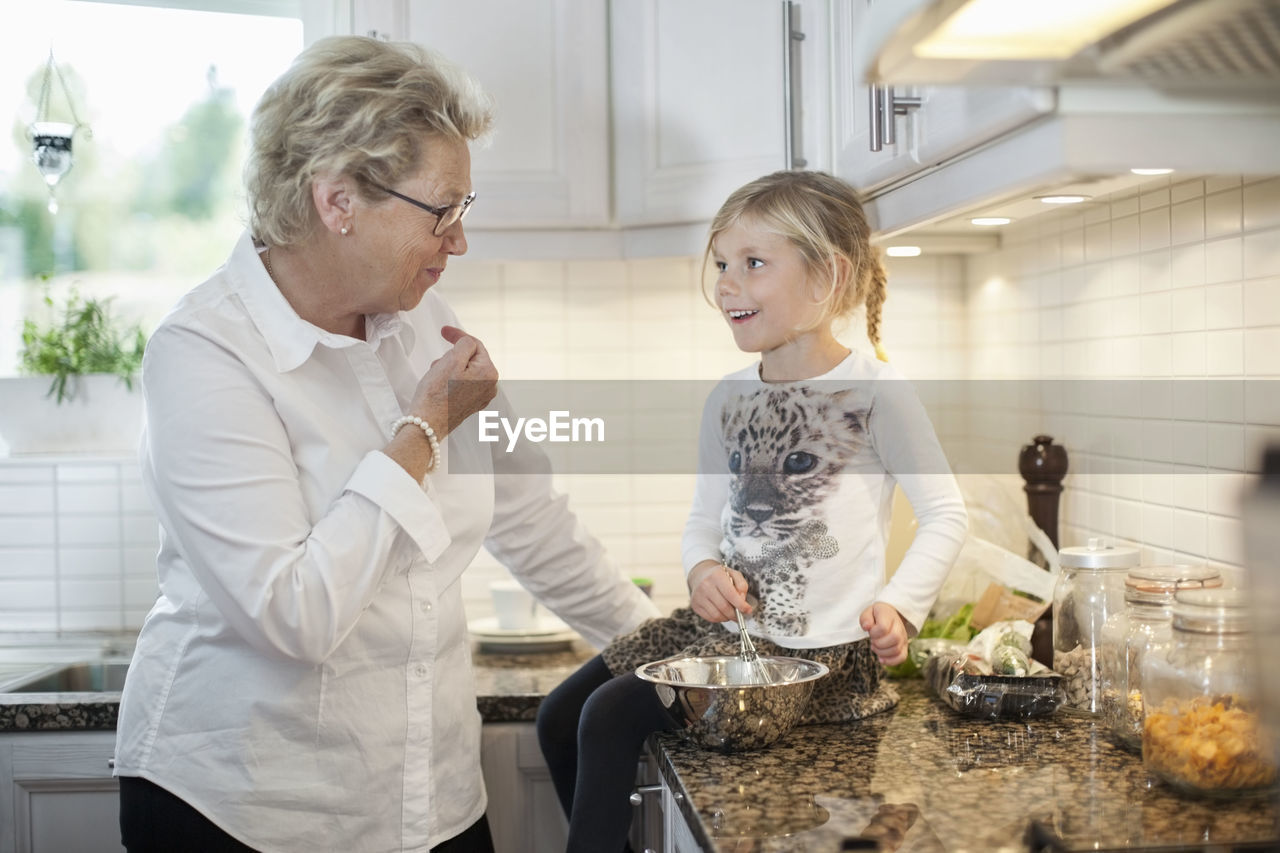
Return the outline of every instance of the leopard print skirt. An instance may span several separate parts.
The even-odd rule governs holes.
[[[821,663],[829,667],[829,674],[817,682],[800,724],[834,723],[860,719],[894,708],[899,700],[898,693],[885,677],[881,665],[870,648],[870,639],[835,646],[807,649],[794,649],[752,637],[756,648],[762,656],[783,656],[800,658]],[[690,608],[679,608],[669,616],[647,620],[630,633],[614,639],[602,652],[604,662],[614,676],[632,672],[644,664],[670,657],[736,655],[740,649],[738,635],[700,617]]]

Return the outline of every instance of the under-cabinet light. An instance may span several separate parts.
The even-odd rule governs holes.
[[[1050,204],[1070,204],[1081,203],[1089,200],[1090,196],[1080,195],[1055,195],[1037,196],[1035,198],[1043,203]]]
[[[1170,168],[1133,168],[1129,170],[1133,175],[1146,176],[1154,176],[1171,174],[1174,170]]]
[[[918,246],[903,245],[899,246],[893,246],[887,247],[885,251],[888,256],[893,257],[915,257],[921,255],[922,249]]]
[[[970,220],[972,225],[979,226],[997,226],[1009,224],[1012,220],[1006,217],[977,217]]]

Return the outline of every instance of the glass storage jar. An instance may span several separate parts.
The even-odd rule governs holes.
[[[1053,604],[1053,670],[1061,675],[1065,697],[1062,710],[1093,714],[1100,712],[1102,657],[1105,625],[1108,619],[1124,610],[1124,575],[1139,564],[1139,552],[1134,548],[1107,544],[1092,537],[1086,546],[1062,548],[1059,553],[1061,571],[1055,585]]]
[[[1142,749],[1145,768],[1176,789],[1200,794],[1229,797],[1267,793],[1277,782],[1277,763],[1267,730],[1261,723],[1248,598],[1242,590],[1200,589],[1177,592],[1172,610],[1172,641],[1167,655],[1148,655],[1143,662],[1144,715]]]
[[[1242,519],[1245,543],[1245,561],[1253,620],[1252,627],[1258,651],[1255,661],[1260,687],[1260,700],[1264,719],[1280,762],[1280,667],[1275,666],[1280,657],[1280,569],[1280,527],[1275,523],[1280,517],[1280,442],[1267,447],[1263,455],[1260,477],[1255,487],[1246,491],[1242,505]]]
[[[1115,738],[1124,746],[1137,751],[1141,749],[1143,707],[1141,673],[1141,660],[1148,654],[1167,654],[1172,638],[1171,609],[1177,591],[1182,589],[1215,588],[1222,586],[1219,570],[1203,566],[1173,565],[1144,567],[1130,570],[1124,580],[1124,609],[1109,619],[1104,629],[1101,702],[1103,718]]]

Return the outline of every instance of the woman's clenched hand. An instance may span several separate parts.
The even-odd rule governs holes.
[[[434,427],[441,438],[473,414],[481,410],[494,399],[497,389],[498,373],[486,349],[478,339],[453,326],[442,326],[440,335],[452,344],[452,348],[433,362],[418,384],[410,409],[412,413],[427,420]]]

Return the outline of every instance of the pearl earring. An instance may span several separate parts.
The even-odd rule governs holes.
[[[347,236],[349,233],[349,229],[347,226],[343,226],[340,230],[341,236]]]

